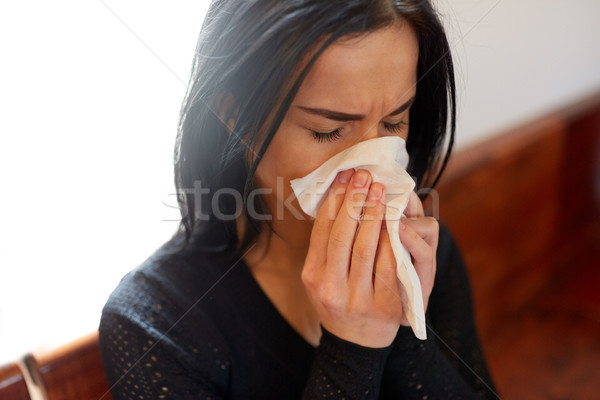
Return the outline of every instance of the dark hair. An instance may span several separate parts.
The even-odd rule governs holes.
[[[338,38],[364,34],[390,25],[398,19],[408,22],[416,32],[419,43],[416,99],[410,111],[410,132],[407,142],[407,149],[410,156],[409,173],[417,179],[418,188],[432,180],[432,188],[442,173],[452,149],[455,127],[455,93],[453,63],[445,32],[430,2],[423,0],[213,0],[204,20],[198,40],[187,90],[182,106],[174,157],[175,181],[182,218],[176,236],[182,237],[183,246],[203,253],[240,255],[262,230],[260,224],[244,209],[248,221],[239,246],[235,219],[215,218],[212,202],[199,199],[199,184],[213,194],[224,187],[243,194],[243,205],[254,187],[254,173],[306,75],[320,54]],[[223,215],[235,215],[241,201],[230,196],[219,196],[218,208]],[[259,197],[255,209],[262,214],[268,213],[264,201]],[[307,55],[312,55],[302,70],[297,70]],[[445,156],[441,154],[448,131],[449,135]],[[226,124],[232,117],[235,123],[231,131]],[[248,148],[256,146],[260,149],[254,156]]]

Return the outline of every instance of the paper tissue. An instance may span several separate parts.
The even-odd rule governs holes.
[[[385,217],[387,230],[396,262],[396,272],[401,285],[400,290],[404,311],[416,337],[423,340],[427,338],[422,293],[419,279],[411,260],[411,255],[399,239],[399,221],[407,205],[410,195],[416,183],[406,171],[409,159],[403,138],[396,136],[386,136],[360,142],[335,155],[306,176],[289,181],[303,211],[314,218],[325,198],[327,191],[339,171],[352,168],[368,170],[372,176],[372,182],[381,182],[386,189],[386,206]]]

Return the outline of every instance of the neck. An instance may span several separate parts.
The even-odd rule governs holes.
[[[308,342],[315,347],[318,345],[321,334],[319,317],[308,297],[301,276],[308,247],[312,225],[306,221],[299,221],[293,222],[281,220],[279,224],[273,224],[274,230],[279,233],[281,237],[273,233],[269,235],[268,227],[264,228],[257,241],[255,246],[247,253],[244,259],[251,272],[265,293],[286,321]],[[295,222],[303,222],[302,225]]]
[[[244,258],[247,265],[254,271],[260,270],[261,273],[270,273],[285,276],[299,278],[303,267],[308,248],[312,226],[311,222],[290,218],[292,219],[274,220],[272,224],[274,231],[278,233],[271,232],[266,224],[263,225],[262,233],[258,237],[255,246],[248,252]],[[238,232],[243,232],[246,221],[241,218],[238,222]]]

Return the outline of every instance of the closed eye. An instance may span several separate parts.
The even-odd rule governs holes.
[[[342,135],[341,133],[342,129],[338,128],[330,132],[322,132],[312,131],[314,139],[319,143],[326,142],[332,142],[339,139]],[[401,134],[408,127],[408,123],[404,121],[399,122],[394,124],[384,122],[384,127],[389,131],[394,134]]]
[[[320,143],[325,141],[330,142],[334,141],[340,138],[341,136],[341,129],[339,128],[335,130],[327,133],[313,131],[313,135],[316,140]]]
[[[385,128],[389,130],[390,132],[395,133],[401,133],[408,125],[408,123],[404,121],[401,121],[395,124],[385,123],[384,124]]]

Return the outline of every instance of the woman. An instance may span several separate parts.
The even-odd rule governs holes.
[[[106,373],[114,399],[260,399],[327,398],[338,399],[496,397],[477,339],[472,316],[468,278],[457,249],[445,228],[424,214],[420,199],[413,195],[399,237],[410,253],[422,284],[429,337],[422,342],[413,335],[403,311],[393,257],[383,219],[385,188],[364,170],[340,172],[315,220],[301,213],[288,181],[305,175],[339,152],[361,141],[394,134],[405,138],[410,158],[408,169],[422,188],[437,181],[450,153],[454,132],[454,78],[449,48],[442,26],[428,1],[354,0],[251,0],[247,1],[213,1],[202,27],[182,111],[175,153],[175,177],[182,214],[181,229],[153,255],[123,279],[104,308],[100,329],[100,344]],[[365,211],[362,224],[345,211],[350,204]],[[443,155],[444,140],[450,144]]]

